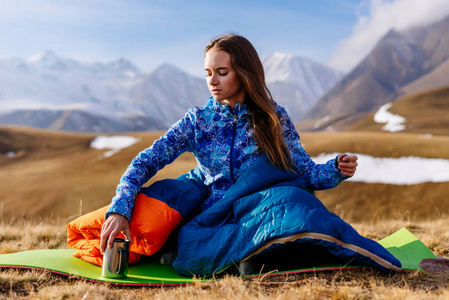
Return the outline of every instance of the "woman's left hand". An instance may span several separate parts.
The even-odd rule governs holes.
[[[357,161],[358,159],[359,158],[355,155],[351,155],[341,154],[337,157],[338,167],[339,171],[344,175],[350,177],[352,177],[354,174],[358,165]]]

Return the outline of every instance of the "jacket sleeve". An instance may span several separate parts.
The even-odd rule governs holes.
[[[304,177],[309,187],[315,190],[320,190],[333,188],[339,185],[344,180],[348,178],[348,177],[340,173],[335,164],[336,158],[331,160],[324,164],[316,164],[306,152],[302,146],[300,141],[300,137],[289,117],[285,110],[278,106],[277,108],[281,123],[283,124],[284,136],[292,157],[293,164],[296,172]]]
[[[161,169],[166,165],[172,163],[178,156],[187,151],[193,152],[193,144],[194,128],[193,124],[194,120],[193,114],[189,111],[186,116],[173,125],[164,135],[154,142],[152,146],[142,151],[134,158],[121,178],[116,190],[116,195],[113,197],[111,205],[105,217],[106,218],[112,213],[118,213],[130,220],[135,198],[141,189],[143,185]]]

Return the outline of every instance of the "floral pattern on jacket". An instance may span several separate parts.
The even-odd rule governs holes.
[[[227,105],[221,105],[211,96],[205,106],[191,108],[183,118],[174,124],[164,135],[154,142],[152,146],[142,151],[134,158],[121,178],[108,213],[119,213],[130,219],[135,197],[145,183],[161,169],[166,165],[172,163],[178,156],[187,151],[193,153],[198,163],[199,168],[205,179],[204,182],[211,194],[203,204],[203,209],[207,209],[222,198],[225,193],[235,182],[240,175],[259,158],[258,148],[250,122],[250,116],[245,104],[237,103],[232,111]],[[303,148],[300,142],[300,137],[285,110],[276,104],[277,113],[283,126],[285,140],[290,151],[296,172],[303,176],[311,189],[319,190],[333,188],[340,184],[347,177],[341,174],[335,166],[335,160],[331,160],[325,164],[315,164]]]

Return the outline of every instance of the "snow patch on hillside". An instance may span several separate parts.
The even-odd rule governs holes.
[[[322,118],[321,118],[314,124],[313,128],[316,129],[320,128],[320,127],[331,119],[331,116],[329,115],[327,116],[326,116]]]
[[[390,109],[392,105],[391,103],[387,103],[379,108],[379,110],[375,113],[374,118],[373,118],[376,123],[386,123],[382,128],[383,131],[396,132],[401,131],[406,129],[406,127],[403,123],[407,120],[404,117],[397,115],[388,112],[388,109]]]
[[[142,139],[129,136],[98,136],[92,140],[89,147],[99,150],[110,149],[106,152],[102,155],[102,158],[106,158],[118,153],[121,149],[129,147],[136,143]]]
[[[10,158],[12,158],[16,156],[16,153],[12,151],[8,152],[5,154],[5,155]]]
[[[347,181],[401,185],[411,185],[429,182],[445,182],[449,181],[449,160],[445,159],[414,157],[406,157],[394,158],[384,157],[380,158],[362,154],[357,154],[359,167],[358,165],[355,175]],[[333,159],[339,154],[335,153],[329,154],[320,154],[319,156],[312,158],[316,163],[324,163],[331,159]]]

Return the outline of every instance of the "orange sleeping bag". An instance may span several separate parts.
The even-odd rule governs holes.
[[[172,231],[176,228],[181,221],[181,214],[176,210],[172,208],[164,202],[148,196],[143,193],[139,193],[135,201],[130,227],[132,242],[130,249],[129,263],[137,262],[141,255],[153,255],[164,245]],[[87,262],[100,266],[102,266],[103,256],[100,251],[100,235],[102,226],[105,221],[104,217],[109,207],[109,205],[84,215],[67,224],[68,236],[68,245],[73,248],[78,250],[73,255]],[[117,237],[124,237],[121,234]]]

